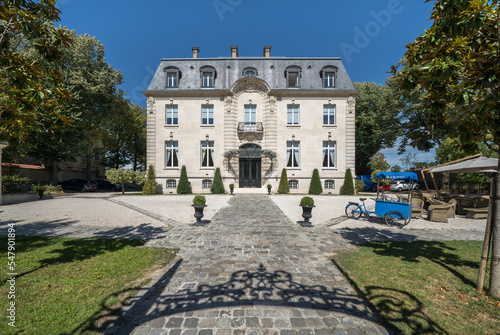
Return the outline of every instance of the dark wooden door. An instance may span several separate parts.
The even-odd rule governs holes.
[[[240,187],[261,187],[261,159],[246,159],[240,158],[239,167],[240,171],[239,172],[239,183]]]

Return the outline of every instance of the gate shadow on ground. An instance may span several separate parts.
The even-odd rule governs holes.
[[[397,325],[403,323],[412,329],[412,334],[449,334],[446,330],[441,327],[426,314],[423,312],[424,304],[415,296],[409,292],[380,286],[370,286],[366,287],[366,292],[362,291],[358,286],[340,266],[336,261],[332,259],[333,263],[348,280],[358,294],[368,301],[369,306],[384,313],[379,319],[384,325],[390,327],[398,333],[403,332],[403,329],[399,329]]]
[[[108,307],[107,301],[126,292],[117,292],[105,299],[101,305],[102,309],[91,318],[78,327],[74,332],[88,329],[101,332],[107,329],[107,332],[115,334],[130,334],[134,328],[161,317],[168,317],[179,313],[197,311],[214,308],[229,308],[234,307],[257,306],[289,307],[320,310],[326,311],[326,316],[330,312],[336,312],[376,322],[376,317],[371,310],[367,308],[364,300],[339,288],[330,289],[321,285],[307,285],[297,282],[291,273],[281,270],[270,272],[261,264],[256,271],[243,270],[232,273],[231,277],[227,282],[215,285],[201,285],[180,290],[173,294],[162,294],[182,262],[180,259],[168,272],[143,295],[132,299],[128,310],[113,320],[109,317],[116,314],[120,311]],[[91,329],[84,327],[91,325]]]
[[[388,229],[383,229],[368,227],[362,228],[342,228],[337,230],[340,235],[354,245],[360,245],[375,241],[410,241],[417,240],[419,236],[404,231],[404,228],[402,229],[395,227]]]

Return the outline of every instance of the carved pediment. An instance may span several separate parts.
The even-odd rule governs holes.
[[[257,78],[243,78],[235,82],[232,88],[233,93],[236,94],[243,91],[248,92],[261,92],[266,93],[270,91],[270,87],[268,86],[266,82],[261,79]]]

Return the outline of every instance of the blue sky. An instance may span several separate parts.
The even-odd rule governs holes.
[[[186,0],[178,1],[164,0],[122,1],[112,0],[99,1],[93,0],[60,0],[58,6],[62,12],[60,24],[81,34],[96,36],[106,48],[106,58],[109,64],[123,73],[124,81],[121,88],[132,101],[146,107],[145,97],[139,92],[146,89],[161,58],[188,58],[192,56],[191,47],[196,46],[200,48],[199,57],[230,57],[230,45],[238,45],[240,56],[262,56],[263,45],[272,45],[271,56],[304,57],[342,57],[352,81],[384,83],[391,65],[396,65],[405,52],[405,45],[413,41],[431,25],[429,18],[432,5],[421,0],[360,0],[356,1],[318,0],[307,1],[299,0]],[[396,151],[390,149],[383,151],[391,165],[400,164]],[[433,160],[433,153],[419,153],[416,160]]]

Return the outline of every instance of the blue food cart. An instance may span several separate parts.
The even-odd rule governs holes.
[[[402,197],[396,200],[390,199],[385,196],[383,187],[381,191],[377,186],[377,197],[375,201],[375,214],[383,217],[387,225],[394,225],[403,226],[409,223],[411,219],[412,209],[412,191],[414,187],[414,183],[418,181],[418,177],[416,173],[412,172],[380,172],[375,176],[379,179],[403,180],[409,183],[408,194],[406,202]]]

